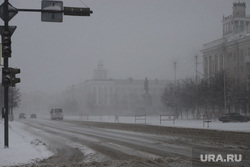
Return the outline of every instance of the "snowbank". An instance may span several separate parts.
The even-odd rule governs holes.
[[[121,116],[117,117],[113,116],[65,116],[64,118],[68,120],[86,121],[107,122],[119,123],[140,124],[154,125],[159,126],[174,127],[187,128],[208,129],[214,130],[231,131],[246,132],[250,132],[250,121],[246,122],[234,122],[224,123],[220,121],[216,120],[209,120],[212,122],[206,123],[208,122],[203,122],[203,120],[194,120],[176,119],[173,123],[173,120],[164,121],[160,122],[160,116],[143,116],[141,117],[137,120],[135,120],[135,116]]]
[[[0,119],[0,137],[1,135],[0,144],[0,167],[26,164],[42,160],[47,158],[53,155],[47,148],[45,143],[39,138],[27,132],[23,124],[15,121],[13,122],[9,122],[9,148],[4,148],[4,121]]]

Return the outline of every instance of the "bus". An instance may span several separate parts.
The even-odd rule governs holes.
[[[53,108],[55,109],[51,109],[50,113],[51,115],[51,119],[54,120],[63,120],[63,113],[61,108]]]

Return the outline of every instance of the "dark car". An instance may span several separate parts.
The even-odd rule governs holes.
[[[225,114],[219,117],[219,120],[223,122],[248,122],[249,120],[249,118],[245,116],[241,115],[238,113],[228,113],[226,114]]]
[[[250,120],[250,116],[245,116],[248,120],[249,122]]]
[[[36,114],[31,114],[30,118],[37,118]]]
[[[24,113],[20,113],[19,115],[19,119],[26,119],[26,114]]]

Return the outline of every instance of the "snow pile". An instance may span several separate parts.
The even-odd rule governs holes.
[[[49,157],[53,155],[53,153],[48,150],[45,143],[42,140],[31,134],[26,131],[23,124],[15,121],[13,122],[9,122],[9,148],[4,148],[4,121],[0,120],[0,137],[1,135],[0,144],[0,167],[6,166],[10,166],[26,164],[36,162]]]

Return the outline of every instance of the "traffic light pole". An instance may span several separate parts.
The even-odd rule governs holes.
[[[20,73],[20,69],[10,68],[8,60],[11,56],[11,36],[15,30],[17,26],[9,26],[9,21],[19,12],[42,12],[42,21],[51,22],[62,22],[62,14],[66,15],[77,16],[90,16],[93,12],[88,8],[63,7],[63,1],[42,1],[42,9],[18,9],[12,6],[9,2],[9,0],[5,0],[0,6],[0,17],[4,22],[4,26],[0,26],[0,31],[2,38],[2,57],[4,58],[4,62],[2,72],[2,84],[4,87],[4,107],[2,112],[4,119],[4,147],[7,148],[9,147],[9,131],[8,127],[9,121],[9,86],[15,86],[15,84],[20,82],[20,78],[16,78],[14,75]],[[59,16],[55,17],[54,14],[59,14]]]
[[[8,127],[9,121],[9,113],[8,98],[9,86],[4,86],[4,112],[5,110],[4,115],[4,147],[7,148],[9,147],[9,131]],[[4,28],[5,30],[9,30],[9,19],[7,19],[9,14],[7,13],[9,12],[8,9],[8,0],[5,0],[4,3],[4,13],[3,11],[4,18],[7,18],[4,21]],[[4,57],[4,68],[8,68],[8,57]]]
[[[4,112],[5,110],[4,115],[4,137],[5,135],[4,140],[4,144],[5,148],[8,148],[9,146],[9,136],[8,125],[9,117],[9,113],[8,98],[9,86],[5,86],[4,89],[4,110],[5,108]],[[8,58],[4,58],[4,67],[8,67]]]

